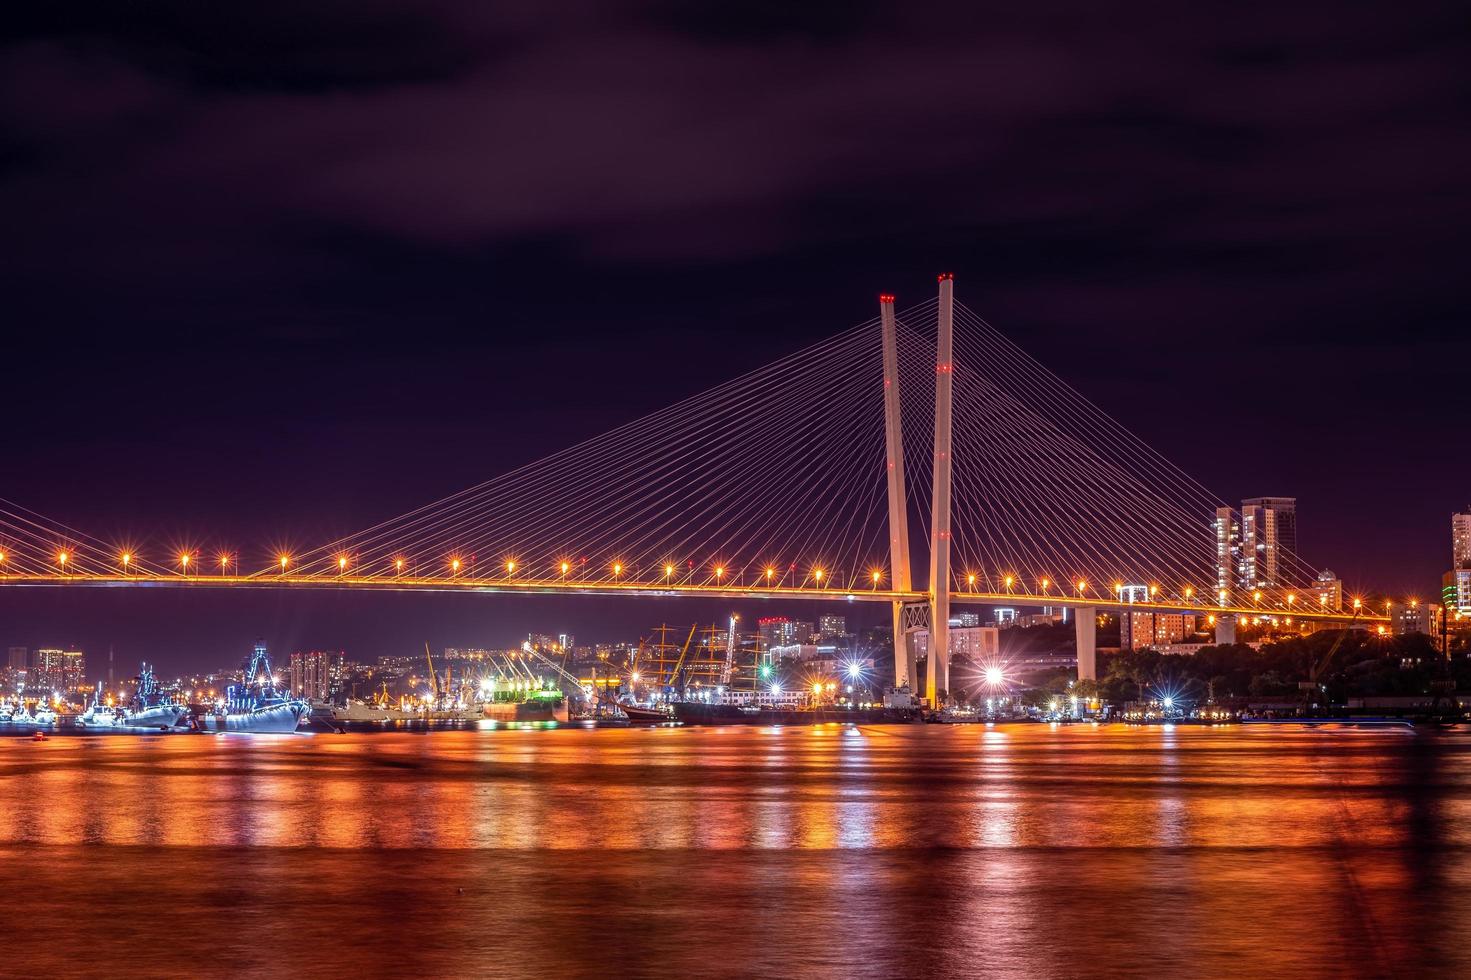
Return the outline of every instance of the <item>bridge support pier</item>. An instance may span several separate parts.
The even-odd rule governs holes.
[[[1228,645],[1236,643],[1236,615],[1217,615],[1215,629],[1215,637],[1216,645]]]
[[[940,708],[948,693],[949,677],[948,625],[951,582],[950,557],[951,532],[950,509],[952,463],[953,301],[953,274],[939,275],[934,446],[931,523],[931,554],[929,588],[931,610],[925,699],[932,708]]]
[[[880,295],[881,340],[884,389],[890,566],[890,580],[894,589],[907,592],[912,589],[911,560],[908,532],[908,506],[905,486],[894,295]],[[913,642],[903,626],[903,602],[895,602],[893,608],[893,642],[896,687],[917,687]]]
[[[1097,610],[1094,606],[1074,609],[1074,616],[1077,652],[1077,671],[1079,680],[1097,681],[1096,643],[1097,619]]]

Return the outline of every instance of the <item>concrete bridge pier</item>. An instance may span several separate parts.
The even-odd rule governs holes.
[[[1097,680],[1096,644],[1097,620],[1097,607],[1083,607],[1074,609],[1074,616],[1076,636],[1078,680]]]
[[[1237,623],[1235,615],[1217,615],[1215,625],[1215,639],[1216,645],[1226,645],[1236,643],[1236,629]]]

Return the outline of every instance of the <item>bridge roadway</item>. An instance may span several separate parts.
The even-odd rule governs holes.
[[[927,602],[928,594],[915,591],[799,586],[645,582],[634,580],[525,579],[394,575],[360,576],[348,574],[301,575],[264,573],[249,575],[216,574],[208,575],[163,574],[27,573],[0,575],[0,587],[115,588],[120,587],[212,589],[347,590],[402,592],[442,592],[523,594],[633,595],[651,597],[695,597],[741,600],[764,599],[809,599],[842,602],[858,601],[892,603]],[[1069,595],[1056,593],[953,591],[951,602],[1003,606],[1128,609],[1138,612],[1290,617],[1311,622],[1389,624],[1391,616],[1363,607],[1355,613],[1282,605],[1210,605],[1178,599],[1126,602],[1100,594]]]

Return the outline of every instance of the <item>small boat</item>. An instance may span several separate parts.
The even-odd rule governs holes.
[[[55,710],[48,706],[44,705],[40,705],[36,710],[32,723],[41,726],[53,726],[57,721],[59,716]]]
[[[675,720],[672,708],[658,705],[643,706],[635,704],[623,703],[619,706],[631,722],[658,723],[671,722]]]
[[[121,712],[110,705],[103,703],[101,693],[102,684],[99,682],[90,704],[75,720],[77,726],[84,728],[112,728],[121,727]]]

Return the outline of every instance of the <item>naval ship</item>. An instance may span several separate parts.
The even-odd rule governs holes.
[[[292,733],[309,712],[311,707],[306,701],[289,697],[277,689],[264,641],[257,640],[243,683],[230,685],[223,700],[217,704],[215,710],[203,712],[200,726],[207,731],[219,733]]]

